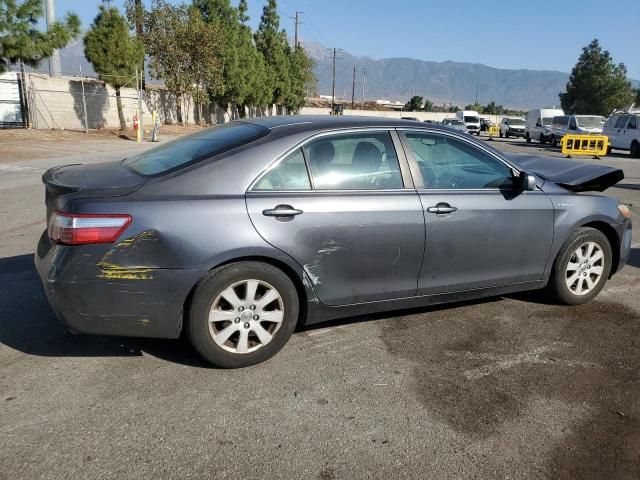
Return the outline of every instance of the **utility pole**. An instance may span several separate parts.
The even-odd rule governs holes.
[[[354,63],[353,72],[352,90],[351,107],[352,111],[354,109],[355,97],[355,85],[356,71],[356,67]]]
[[[364,109],[365,97],[366,76],[366,68],[363,64],[363,68],[362,70],[363,74],[362,91],[362,104],[361,108]]]
[[[135,10],[136,14],[135,21],[135,25],[136,35],[139,41],[142,42],[143,28],[143,9],[142,0],[135,0]],[[141,86],[144,91],[145,87],[145,59],[143,54],[142,63],[142,73]]]
[[[49,72],[50,76],[55,77],[59,77],[61,74],[61,68],[59,51],[56,49],[54,49],[49,59]],[[55,22],[55,17],[54,0],[46,0],[46,18],[47,32],[52,27]]]
[[[477,106],[478,102],[478,87],[476,84],[475,99],[475,103]]]
[[[332,50],[333,54],[332,63],[333,68],[332,71],[332,111],[333,111],[335,104],[335,87],[336,69],[336,65],[337,53],[343,49],[333,48],[330,51]]]
[[[303,13],[305,13],[301,11],[296,11],[295,14],[295,31],[294,44],[294,48],[298,48],[299,46],[299,26],[301,23],[299,19],[299,15]]]

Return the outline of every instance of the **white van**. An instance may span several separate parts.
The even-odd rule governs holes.
[[[603,133],[609,137],[609,149],[617,149],[630,151],[631,156],[635,158],[640,158],[640,112],[614,113],[608,118],[604,126]]]
[[[551,126],[551,131],[549,139],[553,147],[558,145],[563,137],[568,134],[587,135],[597,135],[602,134],[605,118],[601,116],[593,115],[561,115],[553,118]]]
[[[472,134],[474,133],[479,136],[481,127],[479,113],[475,111],[467,110],[462,110],[457,112],[456,113],[456,118],[462,121],[467,129],[468,133]]]
[[[529,111],[526,117],[525,136],[526,142],[530,143],[532,139],[544,144],[550,139],[552,119],[556,116],[564,115],[564,111],[560,109],[535,109]]]

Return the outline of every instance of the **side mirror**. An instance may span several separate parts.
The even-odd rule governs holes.
[[[536,186],[536,177],[525,172],[521,171],[519,175],[520,186],[523,191],[531,191],[535,190]]]

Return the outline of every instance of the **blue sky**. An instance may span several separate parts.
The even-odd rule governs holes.
[[[480,0],[278,0],[283,27],[293,36],[293,15],[296,10],[303,11],[301,33],[303,39],[321,43],[328,47],[340,47],[356,55],[367,55],[374,58],[405,57],[437,61],[449,60],[481,63],[498,68],[518,68],[570,71],[579,56],[581,48],[595,38],[611,53],[615,61],[625,63],[631,78],[640,80],[640,0],[617,0],[613,2],[589,0],[558,0],[551,2]],[[56,0],[56,13],[58,17],[70,10],[80,15],[85,29],[90,25],[101,0]],[[252,27],[257,26],[264,0],[248,0]],[[614,4],[616,10],[608,13],[605,6]],[[112,4],[121,7],[124,0],[114,0]]]

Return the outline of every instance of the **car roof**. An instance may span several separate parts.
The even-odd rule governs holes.
[[[387,118],[385,117],[363,116],[347,115],[336,116],[326,115],[291,115],[289,116],[267,116],[241,120],[241,121],[267,128],[274,131],[279,130],[288,130],[298,132],[324,130],[374,127],[393,128],[425,126],[423,122],[412,120]]]

